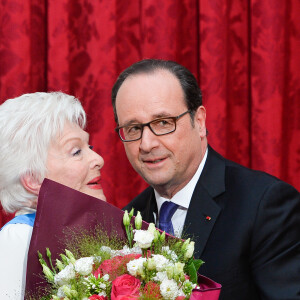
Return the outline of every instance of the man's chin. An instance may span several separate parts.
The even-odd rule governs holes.
[[[168,186],[169,180],[167,178],[163,177],[157,178],[159,177],[151,176],[142,176],[145,181],[151,186],[155,189],[162,189]]]

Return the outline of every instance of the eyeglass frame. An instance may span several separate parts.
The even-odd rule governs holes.
[[[187,110],[187,111],[177,116],[173,117],[166,117],[158,118],[146,123],[141,123],[131,124],[133,125],[137,125],[141,126],[141,134],[139,138],[138,139],[126,140],[125,140],[121,137],[120,130],[121,129],[126,127],[130,125],[119,126],[115,128],[115,130],[118,134],[122,142],[131,142],[136,141],[141,139],[143,134],[144,128],[145,127],[147,126],[153,134],[157,136],[161,136],[169,134],[175,132],[176,130],[177,121],[182,117],[188,113],[190,113],[191,115],[192,111],[191,110]],[[155,133],[151,127],[150,124],[164,119],[172,119],[174,122],[175,127],[174,128],[172,131],[166,133],[160,134]]]

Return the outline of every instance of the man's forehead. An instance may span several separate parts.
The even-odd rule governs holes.
[[[133,74],[126,78],[121,87],[127,82],[145,81],[153,79],[158,79],[158,77],[160,81],[169,82],[173,83],[174,84],[180,84],[180,83],[177,77],[172,73],[168,70],[164,69],[157,69],[149,72],[142,72],[135,74]]]
[[[125,80],[117,95],[116,102],[116,110],[120,124],[131,122],[147,122],[159,117],[171,116],[182,111],[180,107],[185,108],[184,94],[177,78],[173,74],[166,70],[159,70],[149,73],[141,73],[132,75]]]
[[[176,89],[176,92],[182,95],[184,94],[180,83],[176,76],[166,70],[159,70],[161,69],[148,73],[140,73],[129,76],[123,83],[120,87],[118,92],[116,96],[116,100],[121,99],[119,98],[129,97],[147,94],[149,96],[153,95],[157,95],[160,93],[166,93],[172,91]]]

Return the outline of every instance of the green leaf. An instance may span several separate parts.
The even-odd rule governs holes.
[[[190,277],[190,281],[193,283],[197,283],[197,271],[194,264],[193,263],[192,261],[188,266],[188,274]]]
[[[197,270],[202,266],[200,265],[204,264],[204,261],[200,259],[197,259],[193,260],[193,263],[196,270]]]

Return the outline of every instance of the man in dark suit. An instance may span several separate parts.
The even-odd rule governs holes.
[[[145,180],[150,186],[124,208],[129,210],[133,207],[141,212],[145,221],[155,222],[159,227],[165,207],[172,203],[171,232],[178,236],[191,236],[195,241],[195,255],[205,261],[199,272],[222,284],[220,300],[250,299],[300,299],[300,199],[299,192],[289,185],[265,173],[251,170],[225,159],[211,148],[207,143],[206,112],[202,104],[201,92],[193,75],[182,66],[174,62],[159,60],[143,60],[126,69],[118,78],[112,90],[112,100],[116,121],[119,125],[116,130],[124,143],[127,156],[133,167]]]

